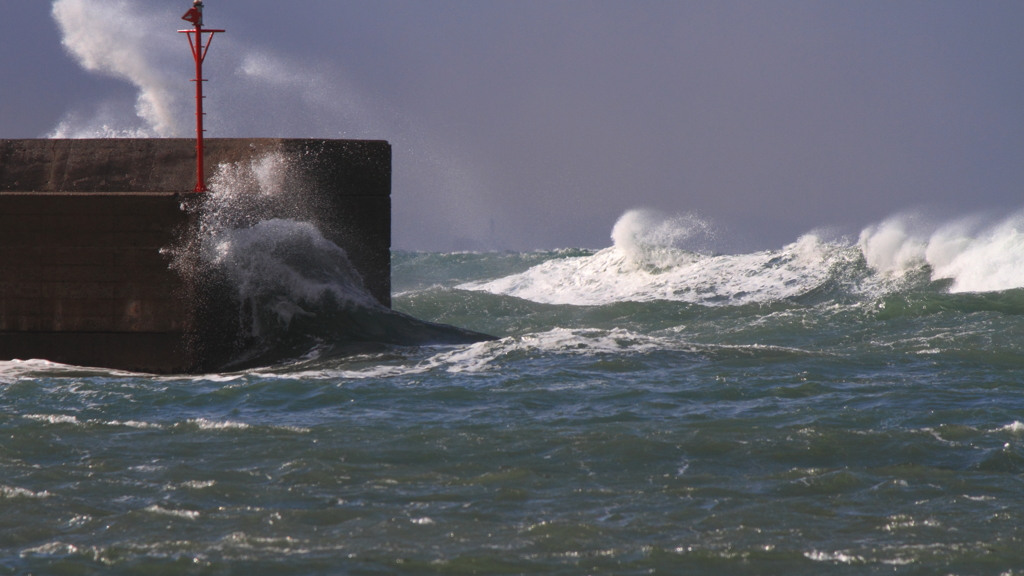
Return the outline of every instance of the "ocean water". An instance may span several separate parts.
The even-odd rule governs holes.
[[[810,233],[777,250],[722,255],[706,247],[712,231],[700,218],[630,210],[615,224],[608,248],[529,252],[393,253],[394,313],[373,306],[340,253],[309,224],[283,219],[215,226],[199,242],[211,265],[227,266],[254,315],[254,339],[288,344],[288,357],[269,367],[195,376],[154,376],[25,360],[0,363],[0,574],[1022,574],[1024,565],[1024,227],[1016,215],[990,224],[967,220],[928,227],[898,216],[846,239]],[[497,337],[483,341],[416,319],[458,326]],[[353,352],[353,341],[377,344]]]

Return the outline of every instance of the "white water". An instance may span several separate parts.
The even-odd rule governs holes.
[[[998,222],[964,220],[929,226],[910,216],[892,218],[862,230],[856,247],[844,242],[825,241],[812,232],[781,249],[733,255],[710,255],[680,247],[704,244],[714,235],[713,227],[693,216],[669,217],[649,211],[636,210],[623,213],[612,231],[613,246],[588,256],[550,260],[521,273],[489,281],[465,283],[458,288],[508,295],[549,304],[602,305],[616,302],[665,300],[715,305],[737,305],[775,301],[808,293],[832,280],[856,275],[857,264],[863,259],[870,275],[851,279],[851,289],[876,296],[892,288],[911,272],[930,271],[932,280],[951,279],[950,292],[988,292],[1024,287],[1024,216],[1017,214]]]
[[[986,222],[978,218],[967,218],[937,225],[922,223],[913,217],[897,216],[862,230],[858,244],[870,267],[883,274],[900,275],[926,265],[931,268],[932,279],[951,279],[950,292],[990,292],[1024,287],[1024,214],[1016,213],[999,221]]]
[[[264,307],[273,312],[284,326],[288,326],[294,317],[316,315],[313,306],[320,304],[329,293],[341,305],[374,308],[379,306],[363,286],[360,276],[350,264],[344,251],[328,240],[311,223],[284,219],[272,219],[260,222],[251,228],[225,230],[210,238],[206,256],[209,263],[225,272],[241,301],[248,304],[254,316],[254,336],[259,334],[259,308]]]
[[[350,263],[344,250],[324,237],[314,224],[301,220],[276,217],[283,205],[292,205],[300,199],[308,196],[298,189],[302,184],[292,176],[289,164],[282,154],[270,154],[250,161],[219,165],[211,182],[210,191],[199,211],[199,224],[183,245],[172,250],[175,269],[200,281],[214,272],[226,277],[247,314],[253,337],[274,326],[265,326],[266,316],[276,317],[276,325],[286,328],[295,317],[313,317],[317,306],[329,297],[340,307],[380,308],[379,304],[365,288],[360,276]]]
[[[498,340],[486,341],[444,350],[414,363],[404,362],[398,364],[378,363],[366,368],[353,370],[328,369],[324,370],[291,372],[279,377],[270,371],[260,374],[269,377],[320,379],[358,379],[415,375],[438,371],[453,373],[470,373],[500,370],[504,361],[511,357],[536,355],[585,356],[640,354],[666,350],[696,352],[699,348],[676,338],[644,335],[624,329],[605,330],[554,328],[548,331],[507,337]]]
[[[847,247],[824,242],[810,233],[782,249],[737,255],[707,255],[677,247],[688,240],[707,236],[710,226],[691,216],[675,218],[663,217],[648,211],[629,211],[620,218],[613,230],[614,245],[589,256],[551,260],[522,273],[491,281],[462,284],[459,288],[504,294],[548,304],[600,305],[624,301],[670,300],[716,305],[735,305],[776,300],[803,294],[827,281],[831,267],[857,257]]]

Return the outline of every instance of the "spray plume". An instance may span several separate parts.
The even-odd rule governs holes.
[[[951,279],[950,292],[986,292],[1006,290],[1024,287],[1024,212],[1020,212],[996,221],[985,221],[979,218],[966,218],[937,225],[922,222],[912,216],[895,216],[861,231],[859,245],[870,267],[884,274],[899,275],[927,265],[930,269],[932,279]]]
[[[63,47],[86,69],[130,82],[138,89],[136,113],[156,136],[175,136],[180,134],[177,118],[182,116],[177,110],[174,96],[169,87],[176,83],[170,80],[164,66],[158,66],[157,62],[166,51],[156,31],[166,28],[164,16],[145,15],[136,10],[135,5],[124,0],[56,0],[52,6],[52,14],[61,31]],[[66,121],[56,131],[55,136],[74,136]],[[123,130],[127,135],[148,136],[147,130]],[[113,132],[108,126],[103,126],[96,135]]]

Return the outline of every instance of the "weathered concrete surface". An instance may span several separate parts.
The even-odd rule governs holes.
[[[231,347],[209,345],[231,337],[230,329],[207,324],[222,321],[234,304],[216,290],[203,294],[168,268],[169,258],[160,251],[174,242],[194,217],[182,205],[202,201],[202,196],[188,192],[194,185],[194,141],[186,139],[103,139],[99,140],[0,140],[0,359],[41,358],[67,363],[159,372],[185,372],[215,368]],[[211,174],[216,164],[251,160],[272,152],[281,152],[303,185],[302,214],[280,214],[284,217],[301,216],[315,222],[327,238],[344,249],[374,297],[390,306],[390,145],[381,141],[250,139],[208,139],[206,162]]]
[[[73,192],[189,192],[195,186],[195,141],[191,139],[54,139],[0,140],[0,191]],[[205,139],[207,176],[211,175],[218,164],[249,160],[271,152],[281,152],[300,161],[299,165],[336,194],[346,196],[390,196],[390,146],[383,141],[285,139]]]

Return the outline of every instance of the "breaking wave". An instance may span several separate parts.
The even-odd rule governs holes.
[[[210,192],[195,208],[196,222],[179,245],[169,249],[173,268],[202,294],[214,293],[213,302],[234,301],[236,310],[223,321],[235,325],[224,332],[240,339],[232,344],[232,360],[225,367],[233,368],[291,360],[301,357],[342,354],[381,345],[457,344],[481,341],[489,336],[445,325],[420,321],[382,305],[364,286],[363,280],[343,249],[325,237],[315,224],[300,217],[316,210],[315,202],[282,154],[269,154],[247,162],[220,165],[211,181]]]
[[[883,274],[900,275],[927,267],[932,280],[950,280],[949,292],[954,293],[1001,291],[1024,287],[1024,213],[1019,212],[1000,221],[986,222],[979,218],[966,218],[937,225],[922,223],[913,217],[905,216],[890,218],[861,232],[858,244],[871,268]]]
[[[612,231],[613,246],[594,253],[551,259],[525,271],[500,278],[463,283],[457,288],[506,295],[547,304],[604,305],[619,302],[675,301],[714,306],[751,304],[837,293],[872,298],[913,287],[952,293],[1004,291],[1024,287],[1024,215],[1018,214],[992,224],[968,219],[927,227],[911,216],[895,217],[864,229],[856,243],[846,240],[828,240],[813,231],[781,249],[739,254],[714,254],[706,250],[715,236],[714,226],[693,215],[672,217],[648,210],[630,210],[621,216]]]
[[[612,231],[613,246],[589,255],[547,261],[524,272],[495,280],[462,284],[459,288],[509,295],[549,304],[601,305],[617,302],[666,300],[715,305],[735,305],[776,300],[802,295],[835,278],[837,270],[856,268],[860,260],[859,253],[848,246],[825,242],[811,233],[782,249],[735,255],[711,255],[690,243],[708,239],[712,227],[693,216],[671,218],[651,211],[634,211],[625,212]]]

